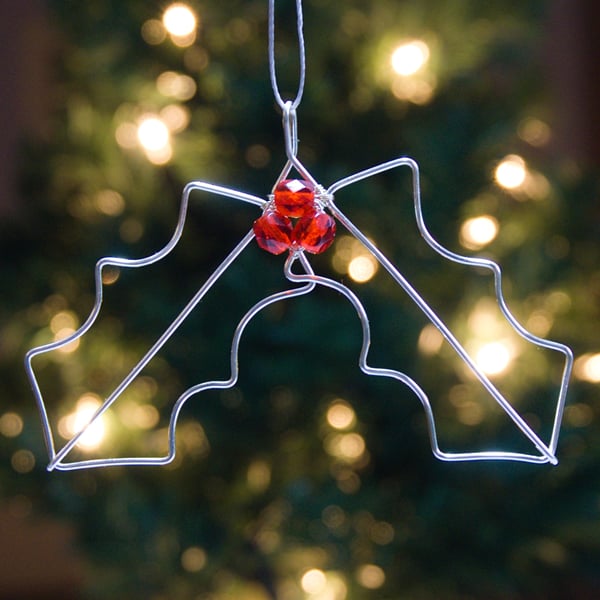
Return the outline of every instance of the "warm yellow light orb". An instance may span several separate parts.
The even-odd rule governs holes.
[[[101,213],[108,216],[118,216],[125,210],[125,201],[123,197],[119,192],[109,189],[104,189],[97,193],[94,199],[95,208]]]
[[[430,50],[426,43],[420,40],[414,40],[402,44],[396,48],[392,54],[390,59],[392,68],[396,74],[403,76],[409,76],[414,74],[422,68],[428,61],[430,54]]]
[[[256,459],[248,466],[247,477],[248,486],[255,492],[262,492],[268,487],[271,481],[271,467],[267,461],[260,459]]]
[[[115,131],[115,138],[118,144],[123,148],[131,149],[136,147],[138,139],[137,136],[137,126],[133,123],[126,122],[119,124]]]
[[[339,455],[343,458],[351,461],[359,459],[363,454],[365,452],[366,446],[364,438],[359,433],[349,433],[340,436],[338,444]]]
[[[440,350],[444,341],[444,338],[441,332],[432,324],[426,324],[419,335],[417,346],[420,352],[427,356],[432,356],[438,353]]]
[[[35,458],[32,452],[28,450],[24,449],[20,449],[13,453],[11,460],[11,465],[14,470],[19,473],[23,474],[31,472],[35,466]]]
[[[502,374],[509,366],[512,359],[512,354],[509,347],[504,342],[491,342],[482,346],[478,351],[475,358],[476,363],[485,374],[492,376]]]
[[[190,110],[186,107],[176,104],[170,104],[161,109],[160,114],[161,119],[172,133],[177,133],[183,131],[189,124],[191,117]]]
[[[156,19],[149,19],[143,23],[141,30],[141,34],[143,38],[148,44],[157,45],[161,43],[165,40],[166,34],[165,28],[162,22]]]
[[[176,98],[177,100],[186,101],[193,97],[196,92],[197,88],[196,84],[193,78],[187,75],[171,71],[166,71],[157,76],[156,84],[158,91],[165,96]]]
[[[149,116],[142,119],[138,126],[137,135],[139,142],[144,149],[151,152],[157,152],[169,146],[170,134],[169,129],[163,121],[157,117]]]
[[[379,566],[372,564],[364,564],[357,570],[356,576],[358,583],[362,586],[368,589],[379,589],[385,582],[385,573]]]
[[[327,588],[327,579],[325,574],[322,570],[314,568],[309,570],[304,573],[301,579],[301,587],[307,594],[316,595],[321,593]]]
[[[594,354],[586,354],[578,358],[575,364],[575,374],[579,379],[593,383],[600,383],[600,353]]]
[[[342,400],[336,400],[328,407],[326,418],[329,425],[336,429],[343,430],[352,427],[356,421],[356,414],[352,407],[346,402]]]
[[[525,161],[519,155],[509,155],[502,160],[495,169],[495,181],[503,188],[511,190],[521,187],[525,182],[527,175],[527,167]]]
[[[57,334],[65,329],[69,329],[72,333],[77,328],[78,324],[77,316],[71,311],[65,310],[57,313],[53,316],[50,322],[50,328],[53,333]]]
[[[523,120],[518,127],[518,133],[519,137],[531,145],[536,147],[540,147],[545,145],[551,140],[552,134],[550,127],[544,122],[536,118],[531,117]]]
[[[74,335],[76,330],[72,327],[63,327],[55,333],[54,337],[54,341],[56,342],[64,340]],[[71,353],[77,350],[80,344],[80,339],[76,339],[60,347],[58,350],[60,353],[67,354]]]
[[[463,246],[470,249],[479,249],[493,241],[497,236],[499,229],[498,221],[492,216],[488,215],[481,216],[468,219],[462,224],[460,231],[460,241]]]
[[[101,405],[100,399],[95,394],[85,394],[78,401],[75,411],[71,414],[64,417],[59,421],[59,431],[62,436],[68,439],[79,433],[82,430],[86,429],[79,439],[77,445],[82,448],[87,450],[91,450],[99,447],[106,435],[106,426],[101,416],[92,421],[94,415]]]
[[[348,274],[352,280],[358,283],[364,283],[372,279],[376,273],[378,268],[378,264],[374,258],[370,255],[360,255],[351,259],[347,267]]]
[[[0,417],[0,433],[6,437],[12,438],[20,435],[23,429],[23,419],[17,413],[11,412],[7,412]]]
[[[196,573],[200,571],[205,567],[207,560],[207,556],[204,548],[193,546],[188,548],[181,554],[181,565],[187,572]]]
[[[172,35],[178,37],[183,37],[190,36],[196,30],[197,24],[197,18],[193,11],[184,3],[177,2],[170,5],[163,14],[162,22],[166,30]]]

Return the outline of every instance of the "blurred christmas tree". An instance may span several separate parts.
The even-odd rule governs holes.
[[[58,43],[48,134],[25,145],[22,161],[22,210],[3,224],[0,442],[7,458],[0,473],[3,499],[29,514],[58,513],[74,523],[89,570],[81,598],[311,599],[594,598],[600,590],[597,562],[600,557],[597,390],[600,379],[597,179],[556,151],[556,127],[541,53],[550,2],[514,2],[362,0],[306,2],[307,87],[299,113],[300,158],[323,185],[399,155],[413,156],[421,165],[425,217],[435,237],[457,252],[483,254],[503,264],[510,308],[533,333],[572,344],[578,357],[556,467],[507,464],[440,465],[430,454],[422,408],[410,390],[389,381],[371,381],[355,366],[362,338],[353,308],[326,289],[266,309],[249,326],[242,341],[239,386],[193,398],[182,412],[176,464],[160,469],[131,468],[48,474],[38,415],[20,364],[26,349],[70,334],[85,320],[93,304],[93,265],[101,255],[143,257],[163,246],[173,233],[182,187],[190,180],[205,180],[266,197],[284,165],[283,137],[268,78],[266,42],[266,0],[174,3],[53,0],[49,5]],[[255,207],[196,193],[181,243],[168,259],[138,272],[113,270],[105,273],[106,301],[99,323],[79,343],[36,363],[53,425],[66,438],[145,352],[260,214]],[[378,244],[441,315],[543,438],[550,432],[561,364],[554,354],[527,347],[502,327],[487,276],[437,260],[420,240],[414,222],[409,173],[399,170],[340,191],[337,201]],[[248,308],[265,295],[286,288],[282,260],[252,246],[232,267],[78,450],[83,457],[165,453],[169,409],[182,391],[200,380],[226,378],[233,328]],[[373,328],[372,364],[398,369],[416,378],[433,398],[442,446],[450,451],[494,447],[532,451],[467,375],[424,318],[352,238],[340,231],[333,249],[312,261],[317,272],[346,282],[364,300]],[[277,68],[284,97],[294,94],[298,77],[294,2],[277,2]]]

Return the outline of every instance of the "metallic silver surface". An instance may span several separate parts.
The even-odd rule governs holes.
[[[199,181],[189,183],[183,190],[180,212],[173,236],[162,249],[144,258],[134,259],[107,257],[97,262],[95,270],[95,301],[92,311],[81,327],[69,337],[34,348],[25,355],[25,367],[40,411],[44,436],[49,457],[48,469],[67,470],[116,465],[163,465],[172,461],[176,453],[176,429],[178,417],[183,406],[189,399],[207,390],[232,388],[237,382],[239,366],[238,351],[243,332],[251,320],[263,309],[271,304],[310,293],[317,285],[331,288],[341,295],[353,306],[362,327],[362,344],[358,360],[359,367],[367,375],[394,379],[410,388],[418,398],[425,410],[432,452],[438,459],[446,461],[469,461],[492,460],[557,464],[556,451],[568,386],[573,364],[573,353],[567,345],[539,337],[526,330],[511,313],[503,294],[501,268],[489,259],[462,256],[447,249],[434,239],[426,227],[422,212],[418,164],[410,158],[400,157],[354,174],[336,182],[324,189],[297,158],[298,144],[296,109],[303,93],[305,66],[301,0],[296,0],[300,57],[300,79],[296,99],[284,102],[279,93],[275,73],[274,0],[269,0],[269,59],[271,80],[275,97],[282,110],[285,145],[287,161],[273,188],[293,170],[315,186],[318,202],[367,249],[435,327],[490,395],[531,443],[536,452],[519,453],[496,449],[473,452],[454,453],[440,449],[430,400],[419,384],[407,375],[399,371],[374,367],[367,364],[371,335],[368,316],[358,296],[344,284],[315,274],[302,248],[291,248],[284,269],[285,276],[290,283],[299,285],[262,298],[244,315],[235,329],[230,354],[230,377],[224,380],[202,382],[189,388],[176,400],[171,413],[168,430],[168,452],[163,456],[128,457],[67,461],[68,456],[88,429],[108,410],[168,341],[214,285],[254,238],[252,228],[242,239],[198,290],[179,314],[103,403],[85,426],[60,448],[56,449],[54,433],[33,365],[35,357],[58,350],[79,339],[92,327],[100,312],[103,299],[102,273],[105,267],[136,268],[148,266],[167,256],[177,244],[183,232],[191,192],[198,191],[253,204],[264,209],[270,204],[267,200],[233,189]],[[335,194],[343,188],[365,179],[401,167],[409,168],[412,175],[412,192],[416,222],[422,238],[438,254],[449,261],[471,267],[483,268],[493,275],[496,301],[505,319],[520,337],[537,347],[560,353],[564,360],[551,435],[547,443],[539,437],[481,369],[438,315],[398,269],[369,238],[364,235],[336,205]],[[292,272],[293,264],[299,264],[303,272]]]

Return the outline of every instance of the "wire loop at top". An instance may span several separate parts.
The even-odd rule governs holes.
[[[269,56],[269,65],[271,84],[275,98],[279,106],[283,111],[285,103],[279,91],[277,80],[275,61],[275,0],[269,0],[268,46]],[[305,63],[305,49],[303,31],[303,23],[302,0],[296,0],[297,27],[299,54],[299,81],[296,96],[291,102],[292,108],[296,109],[300,103],[304,91],[306,64]]]

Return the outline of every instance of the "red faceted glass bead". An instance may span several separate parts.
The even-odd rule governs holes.
[[[259,247],[275,255],[281,254],[291,246],[293,228],[291,220],[288,217],[281,215],[274,211],[267,211],[258,219],[254,222],[253,229]]]
[[[276,208],[280,214],[290,217],[302,217],[311,215],[315,213],[314,200],[315,194],[313,185],[309,181],[294,179],[288,179],[280,182],[276,187],[274,191],[274,199]]]
[[[297,223],[293,231],[292,239],[295,244],[310,253],[315,254],[322,253],[333,243],[336,230],[335,220],[328,214],[322,211],[318,211],[314,216],[301,218]]]

